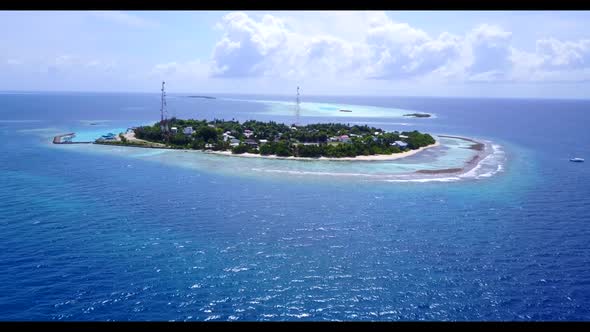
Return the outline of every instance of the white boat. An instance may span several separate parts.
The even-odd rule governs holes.
[[[582,158],[571,158],[570,161],[573,162],[584,162],[584,159]]]

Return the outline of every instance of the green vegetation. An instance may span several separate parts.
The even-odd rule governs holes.
[[[427,146],[436,143],[431,135],[416,131],[406,132],[386,132],[381,129],[362,125],[350,125],[335,123],[313,124],[296,127],[274,122],[264,122],[252,120],[243,123],[233,120],[229,121],[219,120],[208,121],[204,120],[185,120],[173,118],[168,121],[168,126],[172,130],[167,136],[163,133],[159,122],[151,126],[136,127],[135,132],[136,138],[155,143],[161,143],[171,148],[223,151],[230,151],[235,154],[252,153],[264,155],[291,156],[316,158],[321,156],[338,158],[343,157],[353,157],[361,155],[392,154]]]
[[[145,142],[136,141],[132,142],[127,140],[128,141],[110,140],[112,141],[106,140],[96,140],[95,143],[97,144],[106,145],[127,146],[141,147],[150,148],[156,148],[163,147],[157,143]]]

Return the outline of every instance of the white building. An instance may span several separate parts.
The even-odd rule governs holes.
[[[409,145],[405,142],[401,141],[396,141],[391,145],[395,145],[399,147],[400,148],[405,148]]]
[[[183,133],[186,135],[192,135],[194,131],[192,127],[186,127],[183,129]]]
[[[175,134],[178,132],[178,128],[176,127],[171,127],[171,131],[174,135]]]

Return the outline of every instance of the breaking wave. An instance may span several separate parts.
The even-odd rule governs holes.
[[[478,162],[472,167],[468,167],[461,172],[451,174],[445,173],[434,175],[429,175],[419,174],[412,172],[392,174],[376,174],[357,172],[341,172],[319,171],[292,170],[282,169],[251,168],[252,171],[269,173],[308,176],[350,177],[363,178],[373,181],[396,182],[413,182],[417,183],[440,182],[453,182],[469,180],[477,180],[491,177],[503,171],[506,160],[505,152],[500,145],[494,144],[486,142],[487,155]]]

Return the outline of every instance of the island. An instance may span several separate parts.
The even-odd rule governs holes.
[[[235,120],[228,121],[216,119],[212,121],[191,119],[187,120],[173,118],[163,122],[158,122],[150,126],[131,128],[125,133],[102,137],[94,142],[100,144],[121,145],[158,148],[197,150],[237,155],[245,154],[261,156],[305,158],[357,159],[362,161],[364,156],[406,156],[438,144],[430,134],[415,131],[387,132],[381,129],[364,125],[349,125],[337,123],[322,123],[299,126],[282,124],[273,121],[267,122],[252,120],[241,123]]]
[[[409,117],[426,118],[431,117],[431,115],[426,113],[412,113],[408,114],[404,114],[403,116]]]
[[[192,95],[188,96],[185,97],[189,98],[195,98],[212,99],[216,99],[216,97],[208,96]]]

